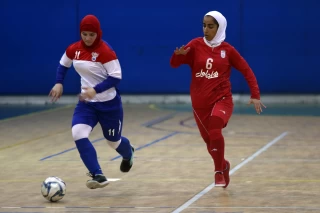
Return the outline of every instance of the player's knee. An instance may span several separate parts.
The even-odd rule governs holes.
[[[212,116],[210,119],[210,126],[209,133],[210,139],[211,141],[215,141],[221,139],[223,137],[222,134],[222,130],[224,126],[224,122],[223,119],[217,116]]]
[[[90,133],[92,129],[92,127],[86,124],[77,124],[72,127],[72,134],[74,141],[76,141],[83,138],[88,138]]]
[[[209,128],[212,129],[220,129],[224,128],[225,124],[223,119],[221,117],[215,116],[211,116],[210,119],[210,123]]]
[[[221,139],[222,137],[223,139],[222,130],[223,129],[211,129],[209,132],[210,137],[210,141],[216,141]]]
[[[117,141],[111,141],[107,140],[108,145],[112,148],[115,149],[117,149],[121,142],[121,139]]]

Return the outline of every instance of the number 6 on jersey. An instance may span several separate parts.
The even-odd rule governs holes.
[[[213,60],[212,58],[208,58],[206,64],[206,69],[209,70],[212,68],[212,64]]]

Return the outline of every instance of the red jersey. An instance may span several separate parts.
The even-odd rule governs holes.
[[[177,55],[173,54],[171,58],[170,63],[173,68],[176,68],[183,64],[189,65],[192,71],[192,76],[190,88],[190,92],[193,108],[206,108],[211,107],[219,100],[224,97],[232,96],[231,89],[230,74],[231,76],[231,68],[233,67],[241,72],[246,80],[249,86],[251,94],[251,98],[260,99],[260,93],[256,78],[253,72],[246,61],[238,52],[235,48],[226,42],[222,42],[218,47],[211,47],[203,37],[192,39],[185,47],[186,48],[190,47],[190,51],[185,55]]]

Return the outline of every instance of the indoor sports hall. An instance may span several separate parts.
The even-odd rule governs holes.
[[[144,0],[139,2],[125,1],[112,2],[99,0],[93,2],[81,0],[64,1],[60,0],[41,2],[36,1],[4,0],[0,5],[3,31],[0,35],[3,51],[0,89],[0,213],[204,213],[320,213],[320,179],[320,87],[317,69],[320,30],[318,26],[320,2],[310,0],[304,1],[289,0],[260,2],[251,0],[231,0],[214,2],[202,1],[165,1],[154,5]],[[81,160],[71,132],[71,123],[81,86],[79,76],[72,66],[64,81],[63,96],[54,104],[48,95],[55,82],[57,66],[61,57],[69,43],[79,40],[79,21],[87,14],[95,14],[100,20],[104,38],[116,51],[122,70],[122,78],[119,88],[122,98],[124,114],[122,131],[135,148],[133,168],[126,174],[119,170],[122,157],[108,145],[99,123],[92,131],[89,138],[97,152],[99,163],[110,183],[106,187],[92,190],[86,187],[87,169]],[[200,134],[194,117],[189,91],[191,76],[189,67],[184,66],[174,69],[170,66],[170,59],[176,47],[185,44],[194,37],[203,37],[202,24],[203,15],[212,10],[221,11],[228,21],[226,41],[232,44],[247,61],[255,74],[260,88],[262,103],[267,106],[259,116],[253,106],[247,104],[250,99],[250,90],[244,76],[233,68],[231,78],[234,107],[233,114],[223,132],[225,143],[225,158],[231,162],[230,183],[227,188],[215,187],[213,161]],[[41,193],[41,183],[50,176],[60,177],[66,183],[66,192],[63,198],[56,202],[47,201]]]

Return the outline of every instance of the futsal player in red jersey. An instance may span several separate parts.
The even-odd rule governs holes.
[[[233,46],[224,41],[226,37],[226,30],[227,22],[225,17],[218,11],[213,11],[206,13],[203,19],[203,27],[204,37],[200,37],[193,39],[186,45],[176,49],[171,58],[170,63],[173,68],[177,68],[183,64],[189,65],[192,71],[192,76],[190,88],[190,92],[194,117],[201,135],[207,146],[207,149],[214,162],[215,180],[215,185],[226,188],[229,184],[230,180],[229,176],[230,166],[230,162],[224,158],[225,146],[224,138],[222,134],[222,129],[226,127],[229,120],[232,114],[234,105],[232,97],[230,80],[231,68],[233,67],[242,73],[250,88],[251,96],[248,104],[253,104],[257,113],[260,114],[264,106],[260,100],[260,93],[256,77],[248,64],[245,60]]]

